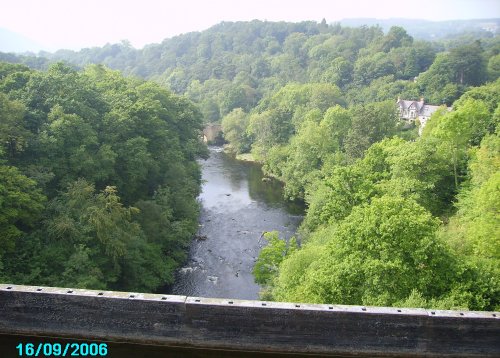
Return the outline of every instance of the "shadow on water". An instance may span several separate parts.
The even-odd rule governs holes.
[[[296,215],[304,215],[305,206],[304,202],[298,201],[292,201],[284,200],[283,195],[283,184],[277,180],[271,178],[265,178],[260,165],[253,163],[248,163],[248,168],[249,194],[251,198],[265,203],[272,207],[284,208],[289,214]],[[263,181],[264,177],[267,181]]]
[[[294,235],[303,215],[303,204],[284,201],[282,184],[277,181],[262,181],[263,174],[258,164],[239,161],[222,152],[221,148],[210,147],[210,157],[206,160],[200,161],[203,181],[202,192],[199,197],[202,206],[199,222],[200,227],[198,234],[204,240],[194,240],[191,245],[189,259],[185,266],[178,271],[171,293],[184,295],[244,299],[257,299],[260,287],[255,283],[251,272],[261,249],[266,243],[262,236],[263,231],[278,230],[282,237],[288,238]]]

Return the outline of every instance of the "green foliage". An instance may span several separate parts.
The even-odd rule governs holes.
[[[429,297],[438,297],[447,291],[454,261],[444,246],[434,238],[434,233],[439,223],[426,210],[411,200],[395,197],[384,196],[372,200],[370,204],[361,205],[354,208],[351,213],[335,227],[327,231],[319,231],[318,235],[328,235],[320,253],[302,273],[302,278],[295,280],[299,287],[290,287],[290,282],[285,278],[278,277],[275,294],[277,299],[286,298],[288,289],[305,294],[299,301],[330,303],[379,305],[391,305],[409,295],[413,289],[418,289]],[[283,264],[291,265],[296,256],[304,259],[296,253],[290,256]]]
[[[54,64],[45,72],[28,71],[24,68],[4,66],[0,87],[6,93],[0,93],[0,137],[8,166],[2,165],[3,175],[2,226],[3,249],[12,253],[3,260],[3,279],[29,284],[153,291],[173,281],[174,270],[185,260],[188,244],[197,227],[200,174],[196,158],[206,152],[198,137],[202,126],[200,112],[186,99],[174,95],[155,84],[127,78],[102,66],[91,66],[81,73],[61,64]],[[43,192],[50,200],[45,208]]]
[[[338,87],[328,84],[310,84],[304,85],[290,84],[263,100],[256,109],[258,112],[251,115],[248,130],[255,138],[252,148],[252,152],[257,159],[263,162],[265,172],[286,182],[285,193],[290,198],[303,197],[304,187],[318,176],[319,171],[324,164],[331,161],[331,155],[343,148],[344,141],[351,119],[350,114],[338,104],[343,102]]]
[[[401,139],[396,138],[384,140],[371,146],[367,151],[364,158],[348,166],[336,166],[322,181],[317,181],[310,187],[306,199],[310,206],[302,228],[308,231],[315,231],[320,225],[333,224],[342,220],[348,215],[354,207],[370,201],[374,196],[389,195],[398,195],[413,199],[435,215],[439,215],[447,211],[454,194],[453,185],[452,167],[447,157],[442,155],[437,149],[438,140],[423,140],[419,142],[406,142]]]
[[[15,101],[10,101],[6,95],[0,92],[0,116],[1,120],[0,125],[0,143],[2,143],[3,151],[11,161],[15,161],[25,149],[30,138],[30,133],[23,126],[23,120],[25,109],[21,102]]]
[[[251,139],[247,131],[249,120],[248,115],[240,108],[233,110],[222,119],[222,129],[224,134],[224,138],[231,143],[231,150],[236,154],[245,153],[250,150]]]
[[[292,117],[297,116],[308,110],[317,109],[323,112],[336,104],[345,104],[340,90],[336,85],[321,83],[314,83],[302,84],[292,83],[283,87],[262,100],[258,105],[257,109],[260,113],[278,108],[282,111],[289,112]],[[301,117],[295,117],[292,123],[296,128],[300,125]]]
[[[33,236],[16,246],[18,252],[26,252],[32,244],[39,246],[36,251],[35,264],[27,268],[22,267],[19,271],[12,270],[20,265],[11,258],[9,264],[10,274],[21,282],[36,282],[40,284],[99,289],[105,288],[150,291],[155,289],[166,282],[171,283],[176,264],[174,259],[162,254],[162,243],[149,243],[140,225],[132,217],[139,212],[135,207],[123,207],[114,187],[108,187],[97,194],[92,185],[84,180],[78,180],[68,186],[66,191],[49,202],[47,214],[48,218],[41,229]]]
[[[268,245],[262,249],[254,267],[253,272],[256,283],[263,285],[267,284],[276,276],[278,267],[286,256],[293,253],[297,248],[297,244],[295,238],[291,238],[288,243],[284,239],[280,239],[278,231],[274,231],[270,232],[267,232],[263,234],[264,239],[268,241]]]
[[[297,133],[290,141],[288,158],[281,169],[280,177],[285,181],[285,194],[292,198],[304,196],[304,188],[321,176],[320,170],[325,165],[340,160],[335,155],[343,149],[343,143],[351,122],[350,112],[337,105],[328,109],[321,120],[320,111],[312,111],[306,114],[306,118],[299,128]],[[267,160],[270,162],[271,158]]]
[[[488,76],[491,81],[496,81],[500,76],[500,54],[491,57],[488,62],[487,68]]]
[[[411,45],[413,41],[413,37],[409,36],[404,28],[397,26],[393,26],[385,36],[381,39],[380,44],[380,51],[388,52],[392,49]]]
[[[456,105],[460,107],[464,104],[464,102],[471,99],[476,100],[480,100],[485,104],[490,115],[492,115],[498,107],[500,100],[500,80],[497,81],[483,85],[483,86],[472,88],[462,95],[460,99],[456,101]],[[494,122],[493,129],[494,131],[495,126],[499,123],[497,117],[497,122]],[[492,128],[489,128],[489,131],[492,132]]]
[[[325,225],[334,224],[342,220],[349,215],[352,209],[356,206],[368,202],[375,193],[375,188],[372,182],[366,176],[360,165],[356,165],[345,167],[336,167],[333,172],[328,177],[321,181],[316,182],[314,187],[311,188],[306,198],[309,204],[309,208],[302,228],[309,231],[314,231],[321,225]]]
[[[438,104],[445,104],[449,105],[460,96],[461,89],[454,81],[454,71],[448,54],[444,53],[440,53],[426,72],[419,75],[417,82],[426,99],[431,103]]]
[[[93,267],[98,276],[105,276],[105,281],[98,284],[107,286],[117,281],[120,274],[119,260],[127,253],[130,241],[141,234],[139,225],[132,222],[132,215],[137,209],[123,207],[114,187],[108,187],[96,194],[93,186],[84,180],[78,180],[68,186],[67,191],[52,200],[49,204],[49,218],[46,223],[46,231],[48,238],[47,250],[52,250],[52,241],[69,257],[75,256],[76,260],[84,260],[85,264]],[[76,278],[88,282],[93,280],[89,277],[84,276],[90,272],[80,271],[74,272],[78,268],[71,261],[64,266],[65,273],[73,271],[74,275],[66,274],[66,285],[84,287]],[[58,282],[51,282],[52,286]],[[57,281],[57,276],[52,279]]]
[[[353,67],[349,61],[343,57],[338,57],[332,60],[330,66],[326,70],[321,72],[320,82],[332,83],[342,88],[346,86],[350,83],[352,79],[352,75]]]
[[[404,197],[411,198],[435,215],[443,215],[448,209],[455,193],[453,189],[453,168],[447,155],[439,150],[439,139],[422,139],[417,142],[407,142],[396,140],[385,140],[376,144],[369,149],[366,160],[370,157],[372,153],[376,154],[375,148],[380,147],[387,167],[388,175],[377,183],[378,190],[383,193],[400,195]]]
[[[365,105],[357,106],[353,108],[353,117],[350,129],[345,140],[345,150],[349,159],[353,160],[362,157],[365,151],[372,144],[379,141],[385,137],[389,137],[396,133],[396,127],[398,122],[398,118],[395,109],[394,102],[389,101],[378,103],[372,103]]]
[[[347,95],[351,103],[359,104],[390,100],[392,101],[399,96],[402,98],[412,98],[417,99],[420,93],[417,84],[413,82],[404,80],[396,80],[394,75],[388,75],[390,76],[385,76],[374,79],[368,86],[360,87],[354,87],[349,90]]]
[[[468,86],[477,86],[485,82],[486,76],[486,63],[483,54],[484,51],[479,41],[476,41],[471,44],[463,44],[454,48],[448,53],[439,54],[434,62],[427,71],[418,77],[418,82],[426,97],[433,103],[442,103],[451,104],[464,90]]]
[[[42,211],[44,207],[45,197],[37,187],[35,182],[24,175],[15,167],[0,165],[0,261],[5,253],[14,251],[16,241],[27,231],[35,227]]]
[[[500,139],[497,134],[485,137],[482,142],[480,148],[476,149],[473,158],[469,163],[470,177],[467,183],[462,187],[457,201],[458,213],[450,222],[445,233],[448,238],[460,252],[488,259],[500,260],[500,243],[499,239],[500,215],[499,209],[500,205],[500,171]]]
[[[373,55],[358,58],[354,66],[353,79],[357,85],[367,85],[373,80],[379,77],[387,76],[395,73],[396,69],[393,63],[390,59],[384,52],[379,52]]]
[[[462,173],[465,171],[467,156],[467,149],[469,145],[477,145],[485,135],[492,132],[496,128],[495,118],[488,110],[486,105],[483,101],[467,98],[457,102],[457,110],[435,118],[436,123],[432,125],[432,129],[426,132],[426,136],[435,137],[441,141],[440,150],[449,155],[453,164],[453,170],[456,190],[463,179]]]
[[[454,72],[454,79],[456,83],[475,86],[479,85],[484,82],[486,67],[483,55],[484,51],[479,40],[477,40],[470,44],[463,45],[452,49],[449,54],[450,62]]]
[[[319,176],[306,186],[307,214],[301,228],[304,243],[301,249],[286,257],[278,267],[276,276],[267,282],[266,298],[287,301],[401,306],[452,309],[497,310],[500,305],[500,272],[499,251],[500,203],[499,160],[498,115],[497,82],[467,91],[455,104],[452,112],[444,110],[436,112],[428,123],[422,138],[408,142],[400,138],[384,139],[373,144],[363,153],[363,157],[347,165],[341,162],[323,166]],[[437,219],[437,214],[444,219],[444,223]],[[312,143],[321,143],[313,137]]]
[[[218,121],[234,109],[241,108],[248,114],[261,99],[289,83],[325,83],[334,84],[354,95],[364,92],[355,102],[367,102],[366,98],[374,95],[365,88],[378,79],[389,76],[408,85],[417,77],[420,88],[415,95],[415,99],[424,94],[427,101],[434,104],[451,103],[471,85],[477,86],[487,80],[495,80],[495,57],[498,53],[495,37],[472,31],[463,36],[437,41],[416,41],[406,32],[414,25],[408,24],[408,29],[393,25],[385,34],[379,26],[348,27],[337,24],[329,25],[310,21],[297,23],[273,22],[255,20],[250,22],[224,22],[204,31],[184,34],[135,51],[126,41],[79,51],[60,50],[53,54],[41,53],[48,58],[0,54],[5,61],[26,63],[33,68],[45,68],[49,62],[66,61],[80,67],[93,63],[102,64],[122,71],[126,74],[151,79],[179,94],[185,94],[199,106],[205,122]],[[399,93],[380,91],[377,97],[369,101],[394,100]],[[24,81],[19,72],[27,68],[17,64],[17,78],[11,77],[8,86],[17,86]],[[433,32],[443,35],[451,31],[441,27]],[[412,29],[413,33],[422,33],[422,29]],[[11,69],[0,70],[8,76]],[[436,58],[437,51],[447,51]],[[397,87],[405,86],[400,82]]]

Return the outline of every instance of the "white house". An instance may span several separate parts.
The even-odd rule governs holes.
[[[399,116],[401,119],[408,120],[410,123],[415,121],[418,117],[420,123],[419,134],[421,134],[423,128],[424,128],[427,121],[434,112],[440,108],[446,108],[449,112],[452,108],[441,106],[431,105],[425,104],[423,97],[418,101],[407,100],[403,100],[398,97],[397,103],[399,107]]]

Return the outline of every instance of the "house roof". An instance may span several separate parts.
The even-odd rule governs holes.
[[[398,100],[397,104],[399,104],[403,109],[407,109],[413,104],[415,104],[415,106],[419,115],[424,116],[431,116],[434,112],[440,108],[441,108],[441,106],[433,105],[429,105],[425,104],[423,100],[418,101],[406,100]],[[447,107],[448,111],[452,109],[448,107]]]
[[[436,111],[440,108],[441,108],[440,106],[432,105],[424,105],[421,111],[420,110],[420,115],[426,116],[430,116]]]
[[[422,101],[401,100],[400,100],[398,102],[403,108],[404,109],[408,109],[414,103],[417,110],[418,111],[420,111],[424,105],[424,102]]]

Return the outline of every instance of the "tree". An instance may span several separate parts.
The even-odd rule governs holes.
[[[327,70],[321,72],[321,82],[332,83],[342,88],[349,84],[352,80],[352,75],[353,67],[351,62],[342,57],[336,57],[331,63]]]
[[[491,121],[492,116],[488,112],[486,105],[481,101],[468,99],[455,111],[450,112],[443,116],[436,125],[431,134],[433,136],[442,140],[441,144],[442,150],[446,151],[451,157],[453,168],[456,189],[458,189],[458,185],[461,180],[460,175],[464,168],[468,145],[473,144],[477,144],[489,130],[492,126]]]
[[[499,54],[492,56],[488,61],[487,69],[488,75],[489,80],[494,81],[496,81],[500,76],[500,54]]]
[[[372,200],[370,204],[358,206],[335,228],[329,231],[321,231],[317,234],[328,235],[327,244],[317,258],[307,266],[300,277],[294,280],[295,288],[280,275],[273,293],[277,299],[289,300],[288,291],[292,291],[294,300],[306,302],[375,305],[390,305],[409,296],[414,288],[425,293],[426,297],[438,297],[446,293],[450,285],[449,279],[455,274],[454,260],[443,244],[436,240],[433,235],[439,223],[426,210],[413,201],[397,197],[384,196]],[[286,272],[294,263],[295,257],[302,257],[297,253],[288,257],[282,264]],[[303,297],[297,297],[297,292],[303,293]]]
[[[440,236],[447,241],[464,262],[465,269],[457,288],[458,296],[470,309],[481,310],[497,310],[500,306],[500,244],[499,240],[500,214],[499,210],[500,204],[500,177],[499,173],[500,163],[500,142],[498,134],[485,136],[479,148],[473,149],[473,156],[469,163],[469,177],[467,182],[461,187],[456,204],[458,211],[440,231]]]
[[[382,52],[377,53],[369,56],[359,57],[354,66],[353,81],[359,86],[367,85],[373,80],[379,77],[390,75],[396,73],[396,68],[391,60],[387,54]]]
[[[23,175],[16,167],[0,165],[0,270],[3,255],[15,249],[16,241],[24,235],[37,224],[43,210],[46,198],[41,191],[36,185],[36,182]]]
[[[439,150],[441,142],[434,138],[428,138],[412,142],[406,142],[400,139],[386,139],[371,146],[363,160],[364,172],[375,177],[375,172],[383,168],[376,181],[377,190],[388,195],[399,195],[403,197],[412,199],[436,216],[441,215],[450,209],[450,205],[456,192],[453,183],[453,167],[448,155]],[[383,164],[373,165],[378,162]],[[371,165],[365,165],[368,161]]]
[[[384,37],[380,39],[380,51],[389,52],[391,49],[406,46],[410,46],[413,42],[413,38],[409,35],[407,33],[405,29],[401,27],[397,26],[392,26]]]
[[[371,103],[379,101],[392,100],[392,101],[399,96],[402,98],[412,98],[416,99],[419,98],[419,90],[416,83],[402,80],[397,80],[394,75],[380,77],[372,81],[369,86],[360,88],[358,87],[349,88],[347,96],[350,103],[355,104]]]
[[[48,118],[49,123],[44,131],[40,135],[40,145],[41,143],[44,158],[43,163],[54,172],[57,178],[63,186],[79,177],[93,172],[94,166],[94,155],[98,149],[98,141],[97,134],[90,123],[76,114],[66,114],[61,106],[55,105],[50,112]]]
[[[236,153],[241,153],[248,152],[250,149],[251,139],[247,133],[247,129],[249,122],[249,117],[241,108],[237,108],[232,111],[223,118],[221,123],[225,139],[231,143],[232,150]]]
[[[499,174],[500,166],[500,137],[496,134],[485,137],[481,142],[481,146],[473,151],[474,155],[469,164],[470,175],[467,185],[462,186],[456,205],[458,209],[457,215],[453,217],[448,227],[449,241],[462,252],[489,259],[500,260],[500,243],[497,235],[500,224],[500,197],[499,188],[500,178]]]
[[[308,192],[306,198],[309,208],[305,219],[302,228],[308,231],[315,231],[318,227],[326,225],[332,225],[341,222],[344,218],[348,216],[354,207],[369,202],[372,197],[376,194],[375,187],[363,171],[359,164],[345,167],[340,166],[335,168],[331,174],[323,180],[315,182]]]
[[[25,110],[24,106],[19,101],[10,101],[4,93],[0,93],[0,116],[1,120],[0,125],[0,141],[2,144],[4,152],[11,161],[17,159],[20,153],[22,153],[28,145],[28,142],[31,137],[29,131],[24,128],[24,122],[23,122]]]
[[[102,66],[91,66],[81,73],[60,63],[43,72],[0,68],[0,96],[0,133],[2,162],[0,168],[0,261],[2,279],[27,284],[40,284],[86,288],[152,291],[173,281],[175,269],[185,260],[189,242],[197,227],[199,208],[196,198],[200,192],[201,175],[196,159],[207,152],[198,138],[202,127],[201,114],[189,100],[174,95],[155,84],[125,77]],[[136,205],[145,210],[144,214],[137,212]],[[50,203],[44,206],[45,194]]]
[[[265,162],[268,153],[272,146],[286,144],[297,131],[306,117],[306,113],[317,110],[321,115],[329,108],[338,104],[344,104],[339,88],[331,84],[319,83],[312,84],[289,84],[261,100],[254,113],[250,115],[249,133],[255,137],[252,151],[257,158]]]
[[[295,238],[291,238],[288,243],[285,239],[280,239],[277,231],[263,233],[263,237],[268,241],[268,245],[262,249],[253,269],[253,273],[255,278],[255,282],[261,285],[268,284],[270,281],[277,273],[278,268],[280,264],[286,256],[293,253],[297,248]]]
[[[426,99],[431,103],[440,104],[445,103],[449,106],[460,94],[461,90],[456,85],[454,80],[455,76],[454,68],[451,62],[449,54],[443,53],[439,53],[428,70],[418,76],[417,83],[421,89],[421,93],[424,93]]]
[[[426,71],[432,64],[435,59],[436,55],[436,51],[432,43],[427,42],[423,41],[414,41],[413,46],[412,46],[415,51],[418,73]]]
[[[138,264],[124,259],[134,249],[134,243],[141,239],[143,234],[139,225],[131,217],[139,211],[133,207],[124,207],[114,187],[108,187],[97,194],[93,185],[83,180],[78,180],[68,186],[67,191],[52,200],[49,205],[50,218],[46,224],[46,232],[48,236],[45,240],[46,245],[44,257],[51,257],[50,252],[58,248],[53,254],[74,257],[82,262],[83,267],[92,268],[85,272],[75,266],[73,262],[60,259],[61,263],[52,267],[47,264],[45,276],[52,280],[52,286],[59,280],[57,276],[58,266],[62,266],[65,283],[71,287],[86,287],[91,283],[97,285],[92,287],[109,287],[120,281],[124,265],[133,265]],[[135,282],[127,287],[133,287],[139,283]]]
[[[352,113],[352,124],[344,144],[347,156],[352,160],[362,157],[365,150],[372,144],[384,138],[384,137],[394,135],[398,119],[395,109],[395,104],[391,101],[385,102],[375,103],[364,105],[360,105],[353,108]]]
[[[293,133],[293,126],[291,122],[291,113],[285,109],[281,108],[279,108],[272,110],[268,110],[258,114],[251,115],[250,117],[248,130],[250,135],[254,136],[255,141],[252,147],[252,152],[257,155],[255,157],[264,159],[266,156],[266,152],[274,145],[286,143]]]
[[[462,85],[467,85],[478,86],[484,82],[486,74],[486,65],[483,56],[484,51],[479,40],[478,40],[471,44],[459,46],[451,50],[449,56],[451,66],[454,73],[454,82]]]

